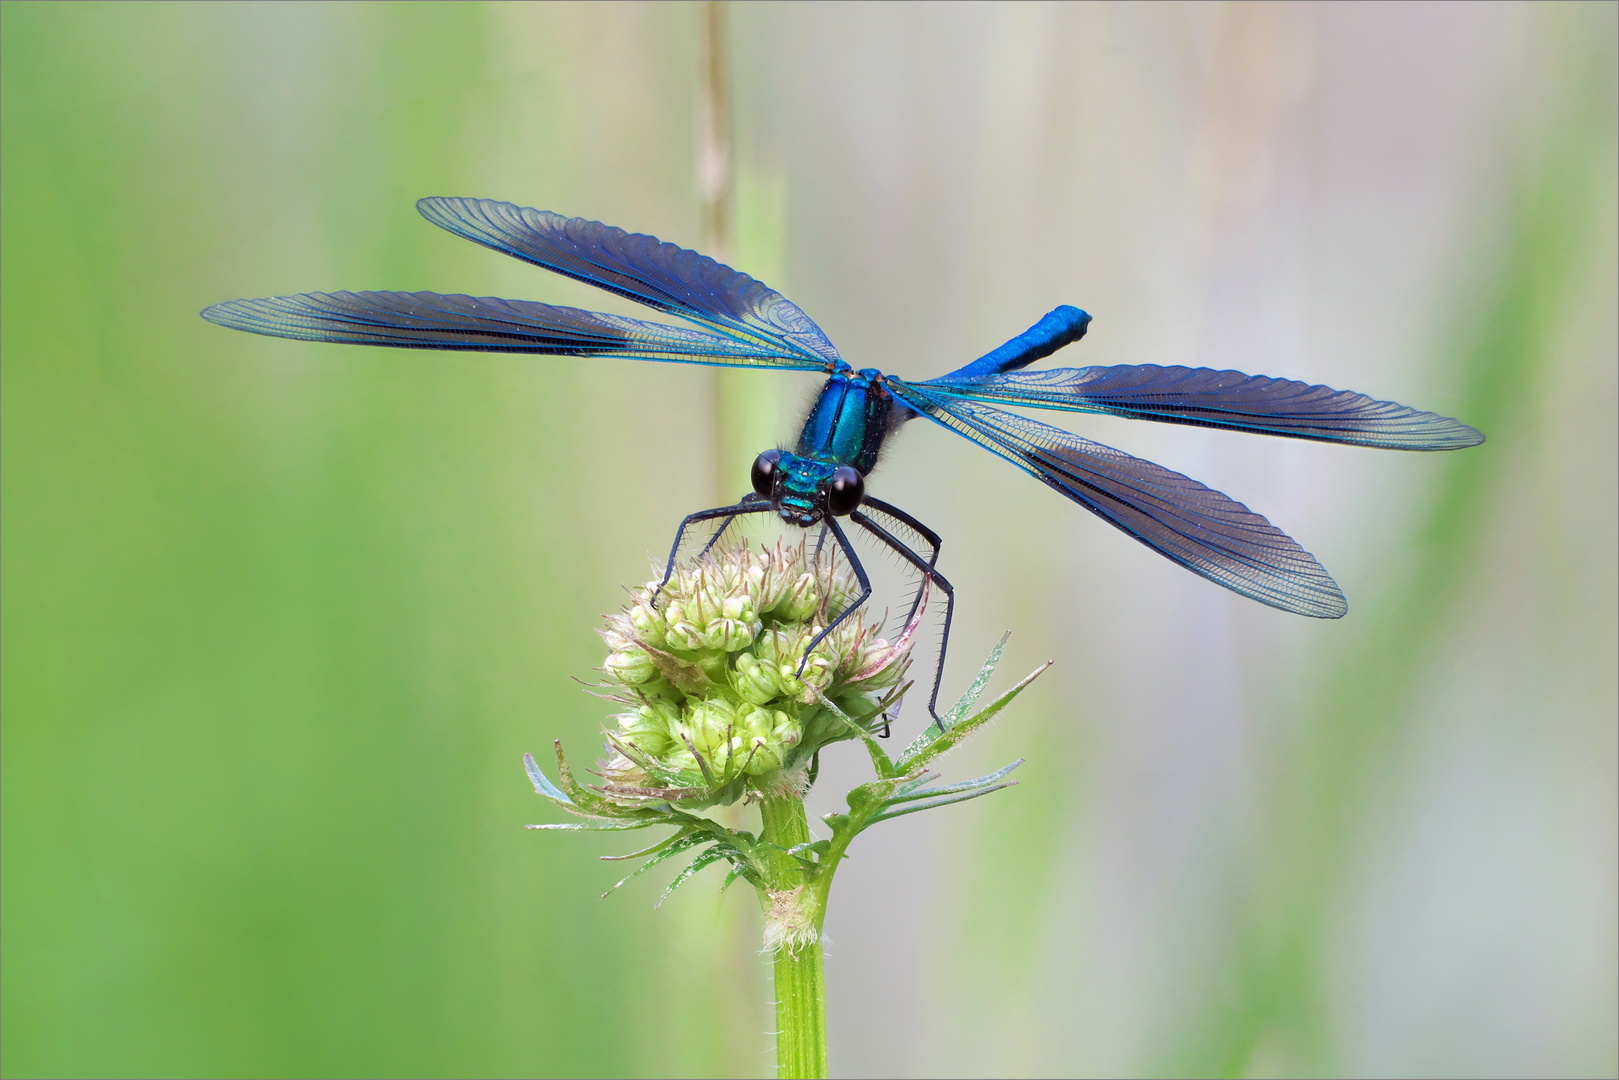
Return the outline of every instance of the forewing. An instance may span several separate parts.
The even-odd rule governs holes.
[[[795,354],[702,331],[529,301],[424,292],[337,292],[237,300],[214,305],[201,312],[205,319],[230,328],[278,337],[327,342],[411,348],[616,357],[741,367],[798,368],[805,366]]]
[[[763,283],[699,253],[601,223],[491,200],[432,196],[418,201],[418,209],[429,221],[477,243],[697,323],[712,330],[802,361],[798,366],[819,370],[840,359],[836,349],[806,313]]]
[[[924,384],[931,393],[1003,405],[1113,414],[1130,418],[1218,427],[1265,434],[1390,449],[1445,450],[1481,444],[1485,437],[1473,428],[1454,419],[1361,394],[1298,381],[1183,366],[1121,365],[1016,372],[978,377],[936,379]]]
[[[1016,464],[1056,490],[1178,564],[1240,594],[1287,611],[1318,618],[1341,618],[1348,605],[1337,585],[1313,557],[1259,514],[1184,475],[1050,426],[967,401],[945,397],[929,386],[889,380],[888,386],[921,413]]]

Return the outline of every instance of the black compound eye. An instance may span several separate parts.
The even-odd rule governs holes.
[[[773,479],[777,463],[782,453],[778,450],[773,449],[762,452],[756,459],[752,467],[751,480],[754,491],[759,495],[768,497],[773,489]]]
[[[846,516],[858,507],[863,497],[863,479],[857,470],[847,465],[840,465],[832,472],[827,485],[827,507],[834,516]]]

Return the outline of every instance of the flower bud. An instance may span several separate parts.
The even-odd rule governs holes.
[[[648,701],[635,710],[636,723],[649,729],[654,728],[663,733],[666,738],[672,738],[673,726],[680,722],[683,714],[681,705],[674,701],[666,699]]]
[[[802,545],[788,549],[778,543],[772,551],[720,546],[697,562],[678,566],[663,590],[651,583],[620,613],[609,618],[602,635],[609,652],[604,668],[610,678],[631,688],[642,704],[618,717],[614,738],[626,751],[600,767],[609,797],[613,788],[697,788],[677,805],[699,807],[777,789],[784,770],[801,769],[823,745],[855,736],[844,716],[869,717],[885,690],[899,682],[908,663],[909,633],[897,643],[884,642],[862,612],[848,619],[806,656],[807,646],[823,628],[816,622],[850,602],[858,587],[848,567],[827,559],[811,561]],[[674,667],[653,655],[670,649],[680,661]],[[645,792],[625,796],[645,801]]]
[[[723,618],[712,621],[702,635],[702,640],[705,647],[730,652],[736,652],[747,648],[752,642],[761,624],[756,622],[748,622],[727,618]]]
[[[705,573],[697,584],[688,607],[688,616],[697,628],[705,628],[714,620],[720,617],[720,613],[723,602],[723,594],[720,590],[719,583],[713,580],[714,575]]]
[[[698,751],[707,755],[724,744],[736,727],[736,719],[733,709],[724,699],[716,698],[692,703],[687,709],[677,728],[677,734],[683,734]]]
[[[898,683],[903,676],[908,665],[908,649],[896,646],[879,637],[872,637],[850,652],[844,675],[848,681],[857,683],[864,690],[884,689]]]
[[[642,707],[633,712],[619,715],[618,736],[648,757],[661,757],[675,745],[669,733],[669,728],[664,718],[654,708]]]
[[[798,721],[784,711],[777,710],[772,715],[772,723],[771,737],[780,744],[789,748],[795,746],[802,740],[803,731]]]
[[[672,773],[693,774],[700,776],[701,770],[696,758],[689,749],[682,744],[677,744],[678,748],[663,758],[661,763]]]
[[[738,748],[738,759],[743,771],[752,776],[758,776],[781,768],[784,763],[784,752],[782,747],[773,744],[766,736],[761,735],[750,738],[746,746]]]
[[[784,695],[794,700],[808,703],[815,700],[817,690],[824,690],[830,686],[835,675],[836,660],[828,655],[820,645],[805,660],[801,653],[795,653],[785,658],[775,669]]]
[[[643,602],[632,607],[628,616],[629,621],[640,641],[655,646],[663,645],[666,622],[664,616]]]
[[[820,601],[820,595],[814,574],[806,571],[793,581],[776,607],[774,613],[777,619],[783,621],[801,621],[810,617],[817,611]]]
[[[647,682],[657,674],[657,669],[650,655],[638,645],[630,645],[609,654],[604,664],[604,669],[608,676],[621,684],[632,686]]]
[[[773,666],[746,652],[736,656],[732,673],[732,687],[743,700],[754,705],[763,705],[781,696],[782,691],[778,680],[774,677]]]
[[[757,610],[762,613],[771,613],[778,607],[793,577],[789,575],[778,544],[777,552],[766,557],[764,565],[759,568],[759,581],[755,595],[755,602]]]
[[[738,735],[750,739],[756,736],[769,736],[774,726],[774,716],[772,710],[756,707],[745,707],[738,711],[737,730]]]
[[[669,618],[665,632],[665,643],[671,648],[685,650],[693,650],[705,648],[705,637],[696,625],[683,620],[679,621]]]
[[[752,652],[761,662],[776,666],[791,661],[796,665],[797,660],[802,654],[808,639],[804,634],[804,627],[784,628],[779,625],[759,635]]]
[[[767,572],[764,566],[757,563],[750,563],[742,575],[742,587],[749,602],[754,606],[756,610],[763,611],[765,607],[761,602],[767,577]]]

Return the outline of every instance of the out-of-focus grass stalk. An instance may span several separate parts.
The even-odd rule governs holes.
[[[1317,709],[1299,720],[1303,744],[1271,798],[1276,834],[1264,844],[1240,906],[1228,987],[1153,1073],[1244,1076],[1259,1067],[1326,1075],[1339,1070],[1324,979],[1324,943],[1331,935],[1330,914],[1343,889],[1361,810],[1409,724],[1413,695],[1477,562],[1492,507],[1488,498],[1534,415],[1541,366],[1553,347],[1588,237],[1614,137],[1611,85],[1613,34],[1612,10],[1570,7],[1535,9],[1538,34],[1563,39],[1559,54],[1582,59],[1559,72],[1539,115],[1523,117],[1497,272],[1480,293],[1464,296],[1450,322],[1457,330],[1453,369],[1459,388],[1453,411],[1486,432],[1492,441],[1476,451],[1446,456],[1425,516],[1413,530],[1418,554],[1408,584],[1392,607],[1362,615],[1359,643],[1319,686]]]
[[[701,251],[722,263],[733,263],[734,182],[728,68],[726,10],[722,0],[706,0],[701,6],[702,17],[696,163],[698,193],[701,204]],[[737,410],[731,385],[737,374],[718,368],[709,374],[711,379],[714,482],[713,501],[716,506],[731,500],[731,489],[738,484],[730,461]]]
[[[730,91],[727,12],[724,0],[705,0],[702,9],[700,84],[698,115],[697,179],[702,208],[701,252],[759,279],[780,292],[784,287],[781,277],[784,238],[785,185],[779,171],[768,170],[748,155],[736,153]],[[731,502],[746,491],[750,465],[759,451],[777,445],[783,434],[778,430],[780,386],[759,372],[720,368],[711,372],[714,505]]]

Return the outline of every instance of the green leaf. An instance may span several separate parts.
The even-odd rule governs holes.
[[[898,787],[906,781],[906,777],[893,777],[886,779],[873,781],[850,790],[845,797],[851,816],[856,816],[869,807],[887,801]]]
[[[642,873],[681,852],[700,845],[705,842],[703,838],[685,834],[678,834],[659,852],[656,847],[650,850],[657,852],[647,861],[617,882],[601,895],[604,899],[617,889]]]
[[[623,807],[588,790],[577,782],[566,759],[560,740],[554,740],[554,747],[562,788],[582,810],[594,816],[620,818],[631,818],[643,814],[642,810]]]
[[[991,774],[977,778],[937,787],[911,788],[899,788],[886,802],[890,804],[894,804],[962,792],[995,785],[1023,763],[1025,759],[1020,758]],[[924,775],[936,778],[935,774]]]
[[[910,746],[900,760],[900,768],[910,770],[925,765],[950,750],[986,724],[1052,664],[1048,661],[1035,670],[979,712],[966,719],[956,721],[941,734],[936,727],[930,727]],[[998,660],[999,650],[998,646],[991,658]],[[970,689],[969,694],[976,700],[976,694]],[[991,670],[987,663],[984,671]],[[981,672],[980,679],[986,678]]]
[[[658,908],[677,888],[703,869],[712,864],[728,857],[724,852],[714,849],[710,849],[697,856],[690,865],[677,876],[660,897],[653,907]]]
[[[670,802],[697,799],[710,794],[709,789],[703,788],[666,788],[636,787],[617,785],[606,785],[601,790],[612,794],[652,800],[660,802]]]
[[[537,793],[570,810],[577,809],[576,804],[567,795],[552,784],[539,767],[531,753],[524,753],[525,768]]]
[[[684,837],[691,834],[685,830],[681,830],[658,842],[644,849],[622,855],[605,855],[598,857],[603,861],[624,861],[653,855]]]
[[[861,739],[867,750],[879,779],[887,779],[896,775],[895,766],[873,736],[862,723],[849,716],[838,704],[818,691],[820,703],[842,720],[848,733]],[[907,683],[881,702],[867,718],[875,717],[895,701],[911,684]]]
[[[572,786],[580,797],[577,801],[549,781],[531,754],[524,754],[525,768],[537,792],[570,813],[595,819],[604,818],[626,820],[640,820],[652,825],[665,816],[659,811],[622,807],[578,787],[567,768],[559,743],[557,749],[565,786]]]
[[[903,778],[897,786],[893,787],[886,801],[890,801],[907,798],[913,792],[924,785],[939,778],[939,774],[919,771],[914,772]]]
[[[899,809],[878,815],[870,820],[869,824],[874,824],[912,813],[919,812],[966,801],[1015,785],[1017,781],[1010,781],[989,787],[973,790],[927,802],[904,805]]]
[[[593,818],[583,822],[529,824],[524,828],[559,831],[622,831],[639,829],[662,823],[657,820],[617,820]]]
[[[977,701],[990,681],[1001,659],[1004,647],[1010,636],[1009,630],[997,642],[972,683],[957,702],[938,723],[926,727],[899,757],[899,768],[904,769],[908,763],[964,717]]]

